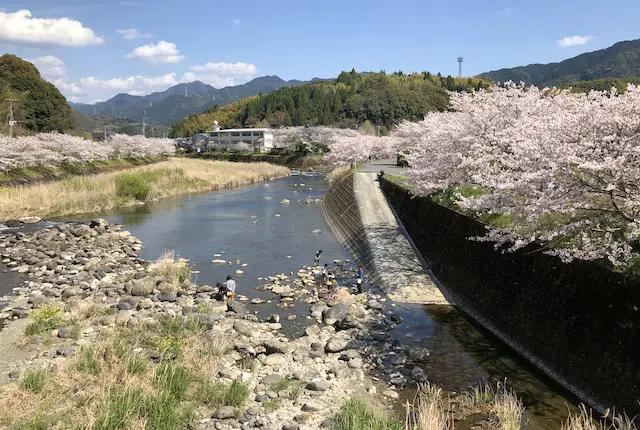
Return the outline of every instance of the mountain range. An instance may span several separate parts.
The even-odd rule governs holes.
[[[481,74],[479,77],[489,78],[495,82],[503,82],[512,81],[517,83],[522,82],[540,87],[563,86],[570,83],[607,78],[627,78],[640,77],[640,40],[621,41],[608,48],[582,54],[558,63],[540,64],[533,64],[519,67],[502,69]]]
[[[285,86],[296,86],[305,82],[297,80],[286,81],[276,76],[263,76],[241,85],[233,86],[217,89],[212,86],[199,81],[178,84],[162,92],[157,92],[144,96],[138,96],[121,93],[106,101],[93,104],[68,103],[76,110],[86,115],[97,115],[141,121],[146,112],[147,122],[156,124],[169,125],[191,114],[202,112],[214,106],[223,106],[244,98],[272,91]],[[319,81],[318,77],[311,81]]]

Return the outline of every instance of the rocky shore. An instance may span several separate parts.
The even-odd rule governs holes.
[[[60,374],[85,368],[89,357],[102,372],[93,372],[103,376],[110,365],[102,346],[114,339],[131,339],[123,355],[157,375],[167,361],[191,370],[189,394],[176,400],[178,406],[189,403],[194,412],[190,419],[201,429],[265,428],[270,429],[315,429],[330,426],[330,419],[345,401],[354,396],[368,398],[371,403],[390,404],[398,395],[396,388],[427,379],[420,365],[429,354],[427,349],[415,347],[404,352],[402,346],[391,342],[387,332],[399,322],[399,318],[384,310],[384,298],[368,293],[355,295],[344,289],[323,297],[314,295],[316,284],[312,268],[303,268],[294,275],[275,274],[257,288],[271,291],[282,306],[309,306],[309,319],[315,321],[300,338],[290,339],[279,333],[283,323],[276,313],[262,322],[239,300],[228,305],[214,300],[214,287],[192,283],[187,261],[168,259],[151,264],[137,257],[142,244],[128,232],[101,219],[84,224],[62,224],[29,233],[10,232],[0,236],[0,253],[3,263],[26,278],[10,295],[0,298],[0,319],[5,319],[5,327],[0,333],[0,343],[8,346],[8,353],[0,357],[0,404],[4,397],[25,391],[25,379],[35,371],[44,372],[53,387],[60,384]],[[202,381],[208,378],[207,383],[239,386],[248,393],[241,401],[214,401],[203,396]],[[25,418],[18,412],[1,409],[0,424],[18,424]],[[110,408],[109,398],[86,409],[100,422],[102,410]],[[390,356],[401,371],[384,369],[383,361]],[[193,364],[188,358],[193,351],[199,352]],[[49,416],[56,411],[34,411]],[[152,412],[141,413],[149,421]]]

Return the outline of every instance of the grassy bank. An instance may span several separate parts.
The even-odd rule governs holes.
[[[86,163],[67,164],[59,166],[39,166],[9,170],[0,172],[0,187],[6,187],[19,185],[32,184],[58,180],[75,175],[88,175],[123,170],[167,160],[166,157],[139,157],[141,158],[121,159],[98,161]]]
[[[521,430],[524,407],[517,395],[502,384],[498,384],[494,387],[488,384],[480,385],[460,394],[444,397],[441,389],[430,383],[420,385],[413,404],[407,403],[405,419],[401,421],[390,416],[380,406],[373,406],[370,401],[354,398],[344,403],[338,413],[331,417],[330,430],[453,430],[457,428],[467,429],[481,428],[487,430]],[[607,416],[607,420],[597,418],[582,404],[577,414],[571,414],[566,421],[558,426],[556,430],[638,430],[634,420],[624,414]]]
[[[288,176],[288,169],[266,163],[248,164],[174,158],[149,166],[137,167],[121,173],[107,173],[90,176],[72,176],[56,182],[13,188],[0,188],[0,221],[14,220],[26,216],[35,216],[46,218],[103,211],[172,196],[207,191],[248,184],[267,179]]]
[[[321,170],[328,167],[323,155],[312,155],[308,156],[292,155],[260,154],[228,153],[230,152],[211,152],[213,153],[196,154],[195,158],[237,162],[267,162],[273,164],[282,165],[291,168],[305,170]]]

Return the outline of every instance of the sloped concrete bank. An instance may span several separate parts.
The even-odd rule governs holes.
[[[496,251],[491,243],[468,241],[469,237],[483,235],[486,231],[483,224],[433,202],[429,199],[412,196],[407,190],[382,178],[381,186],[388,200],[436,277],[453,296],[458,306],[540,369],[589,404],[602,412],[611,407],[618,412],[626,411],[632,417],[640,412],[640,283],[621,274],[613,273],[592,263],[578,261],[564,265],[559,259],[544,254],[535,245],[507,255]]]
[[[378,186],[373,173],[358,173],[348,175],[332,186],[324,199],[323,208],[327,221],[338,239],[364,268],[369,275],[369,281],[383,290],[393,300],[399,302],[431,304],[448,304],[449,302],[434,283],[406,237]]]

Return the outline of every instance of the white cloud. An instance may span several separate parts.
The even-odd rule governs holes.
[[[53,84],[69,99],[75,102],[94,103],[96,99],[101,100],[110,98],[119,93],[127,93],[133,95],[145,95],[155,91],[162,91],[181,82],[176,79],[176,73],[171,73],[154,77],[139,75],[122,78],[100,79],[92,76],[83,78],[73,81],[67,78],[54,79]]]
[[[140,58],[152,64],[171,63],[176,63],[183,60],[185,57],[181,55],[175,44],[165,41],[161,41],[156,44],[150,44],[141,46],[136,48],[124,57],[127,58]]]
[[[231,22],[235,25],[239,25],[241,21],[239,19],[235,19]]]
[[[20,10],[13,13],[7,13],[0,11],[0,41],[21,46],[45,48],[56,47],[78,47],[103,43],[104,39],[98,36],[90,29],[85,27],[78,21],[68,18],[32,18],[30,10]]]
[[[117,29],[116,32],[121,35],[124,39],[128,40],[132,40],[136,39],[145,38],[151,37],[151,34],[145,33],[141,33],[135,28],[132,28],[128,29]]]
[[[203,65],[196,65],[191,67],[189,72],[186,72],[183,77],[183,81],[190,82],[197,80],[207,83],[217,88],[236,85],[247,81],[254,77],[257,73],[257,69],[255,65],[242,62],[235,63],[215,62],[209,62]]]
[[[27,60],[35,65],[38,69],[42,77],[49,80],[54,80],[65,76],[65,66],[64,62],[60,59],[54,56],[48,55],[50,56],[45,56]]]
[[[562,38],[561,40],[557,41],[557,45],[564,48],[569,47],[582,45],[586,44],[594,38],[591,36],[585,36],[577,35],[575,36],[571,36]]]

